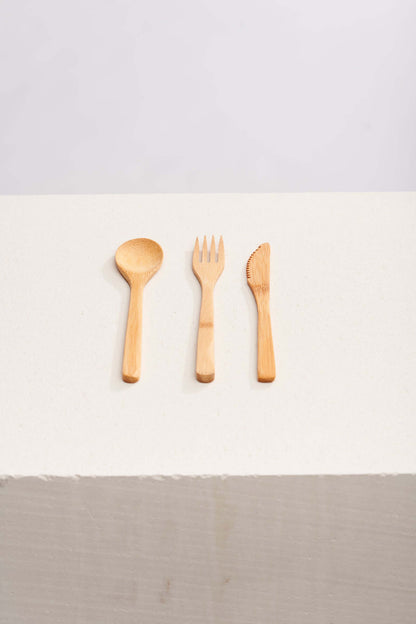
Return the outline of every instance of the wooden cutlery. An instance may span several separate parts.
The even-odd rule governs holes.
[[[224,268],[224,246],[222,237],[220,237],[218,248],[218,259],[216,255],[215,240],[212,236],[209,256],[206,236],[204,236],[202,251],[202,258],[200,258],[199,242],[197,237],[195,244],[192,263],[193,271],[201,285],[201,303],[198,334],[196,365],[196,377],[199,382],[206,383],[213,382],[215,375],[214,338],[214,305],[213,294],[215,285]]]
[[[144,286],[160,268],[163,258],[163,252],[158,243],[146,238],[138,238],[126,242],[118,248],[115,257],[117,268],[130,286],[130,300],[125,342],[122,374],[124,382],[133,383],[139,381],[141,370],[141,345],[142,323],[142,302]]]
[[[147,238],[138,238],[126,242],[118,248],[115,257],[117,268],[130,286],[130,300],[125,340],[122,373],[123,380],[128,383],[135,383],[140,379],[141,367],[142,303],[144,286],[160,268],[163,258],[163,252],[159,244]],[[208,253],[207,237],[204,236],[201,254],[198,237],[195,243],[192,260],[193,271],[201,286],[201,302],[198,333],[196,361],[196,377],[199,382],[206,383],[212,382],[215,377],[214,338],[214,287],[224,268],[224,245],[222,235],[219,241],[217,254],[213,236]],[[255,298],[258,314],[258,341],[257,372],[258,382],[272,382],[275,378],[275,364],[270,313],[269,293],[270,287],[270,243],[263,243],[251,255],[246,265],[247,281]]]
[[[275,378],[275,364],[270,313],[269,299],[270,287],[270,247],[269,243],[262,243],[251,255],[247,263],[246,271],[247,275],[247,281],[253,293],[257,305],[258,315],[258,349],[257,366],[258,382],[272,382]]]

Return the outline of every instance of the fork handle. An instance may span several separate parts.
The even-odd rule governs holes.
[[[215,376],[214,341],[214,317],[213,286],[209,285],[202,286],[201,305],[199,323],[197,347],[196,372],[197,381],[204,383],[208,383],[213,381]]]
[[[130,300],[125,340],[123,364],[122,376],[124,381],[128,383],[134,383],[139,380],[141,371],[141,354],[142,332],[142,313],[143,285],[137,282],[131,282]]]

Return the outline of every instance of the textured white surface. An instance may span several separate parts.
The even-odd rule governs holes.
[[[17,474],[314,473],[414,472],[416,468],[415,375],[416,317],[416,194],[331,194],[231,195],[163,195],[4,197],[0,200],[0,253],[2,301],[0,307],[0,394],[1,410],[0,473]],[[121,242],[139,236],[152,237],[162,245],[165,256],[163,267],[145,288],[142,380],[134,386],[121,382],[121,363],[129,290],[114,266],[114,252]],[[194,381],[194,361],[200,290],[190,266],[194,237],[206,233],[224,234],[227,264],[215,290],[217,380],[208,386]],[[250,253],[263,241],[271,242],[271,307],[277,359],[277,381],[263,386],[256,381],[256,317],[254,300],[245,280],[245,263]]]
[[[16,2],[0,2],[0,193],[45,193],[356,191],[415,191],[416,147],[415,101],[416,47],[414,43],[415,0],[256,0],[72,0],[68,2],[20,0]]]

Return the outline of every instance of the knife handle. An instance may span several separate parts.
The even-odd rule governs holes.
[[[275,363],[270,312],[269,301],[268,297],[262,297],[257,300],[258,308],[258,360],[257,365],[258,381],[267,383],[275,380]]]

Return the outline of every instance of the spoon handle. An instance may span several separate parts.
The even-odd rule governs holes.
[[[125,382],[130,383],[134,383],[139,380],[141,371],[141,353],[142,331],[142,311],[143,289],[142,285],[134,281],[131,285],[129,310],[127,324],[124,351],[123,368],[122,375]]]

